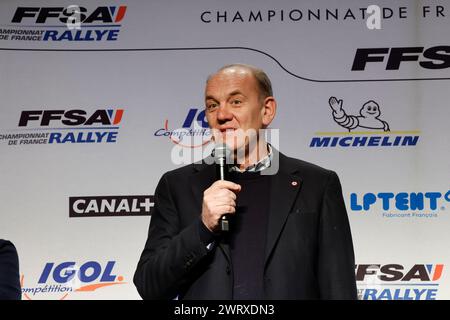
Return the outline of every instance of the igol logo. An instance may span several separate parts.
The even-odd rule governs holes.
[[[346,129],[346,131],[340,132],[317,132],[315,137],[313,137],[310,143],[310,148],[334,148],[338,147],[342,148],[369,147],[411,147],[417,145],[419,138],[419,131],[392,131],[388,121],[383,117],[379,103],[373,100],[369,100],[363,103],[359,110],[359,114],[348,114],[344,107],[343,100],[333,96],[329,98],[328,104],[331,109],[331,115],[335,123],[340,127]]]
[[[211,141],[211,133],[206,119],[204,110],[201,111],[197,108],[190,108],[180,128],[170,129],[169,120],[166,119],[164,123],[164,127],[157,130],[153,135],[160,137],[168,137],[173,143],[183,147],[192,148],[204,146]]]
[[[126,14],[127,6],[101,6],[91,9],[85,7],[74,5],[66,7],[61,6],[45,7],[17,7],[9,26],[1,32],[6,36],[2,40],[23,41],[113,41],[117,40],[120,31],[121,23]],[[68,28],[62,29],[59,28],[65,26]]]
[[[117,143],[118,131],[124,113],[124,109],[99,109],[92,112],[80,109],[74,109],[72,110],[40,110],[22,111],[19,120],[18,125],[20,133],[15,132],[11,133],[0,134],[0,140],[7,140],[9,145],[53,144],[80,143]]]
[[[99,289],[116,285],[125,284],[123,276],[116,276],[114,269],[117,261],[109,261],[105,264],[95,261],[89,261],[85,262],[80,265],[73,261],[65,261],[67,262],[56,263],[52,262],[46,263],[35,286],[28,287],[24,276],[22,274],[21,282],[22,292],[25,299],[32,299],[42,297],[45,299],[51,298],[64,299],[71,293],[86,292],[92,292]]]
[[[445,209],[445,203],[450,202],[450,190],[444,193],[435,191],[433,192],[400,192],[396,193],[390,192],[366,193],[362,194],[350,193],[350,207],[352,211],[364,213],[375,210],[383,212],[381,216],[388,218],[398,217],[403,218],[413,217],[420,218],[434,218],[438,216],[438,212]]]
[[[444,268],[444,264],[416,264],[410,267],[406,267],[400,264],[357,264],[355,269],[358,291],[358,296],[360,300],[436,300],[439,286],[439,281],[443,273]]]

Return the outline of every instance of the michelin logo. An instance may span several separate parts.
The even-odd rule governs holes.
[[[390,131],[389,126],[387,122],[379,119],[381,113],[379,105],[374,101],[370,100],[364,104],[360,110],[360,116],[347,115],[345,111],[342,106],[343,104],[343,99],[339,100],[335,97],[330,97],[329,102],[330,107],[333,111],[333,118],[336,123],[350,131],[358,127],[366,129],[383,130],[386,132]]]
[[[364,103],[359,111],[359,115],[348,114],[343,107],[343,100],[331,95],[328,101],[329,106],[332,110],[332,117],[335,123],[347,130],[342,132],[316,132],[309,145],[312,148],[330,148],[341,147],[345,148],[364,147],[412,147],[417,145],[420,131],[415,130],[401,131],[391,131],[390,126],[381,114],[380,106],[376,101],[370,100]],[[360,129],[357,131],[353,130]]]

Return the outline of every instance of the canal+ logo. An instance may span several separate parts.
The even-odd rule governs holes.
[[[154,132],[154,136],[168,138],[173,143],[181,147],[188,148],[192,148],[203,147],[211,142],[211,134],[205,114],[205,110],[201,110],[197,108],[190,108],[181,124],[181,127],[177,127],[171,128],[168,118],[165,120],[163,127]]]
[[[123,5],[115,6],[99,6],[95,8],[91,8],[75,5],[71,5],[66,7],[62,6],[42,7],[25,6],[17,7],[12,17],[11,24],[6,27],[12,30],[7,31],[10,36],[9,40],[55,41],[61,42],[64,41],[83,42],[88,41],[114,41],[118,39],[121,26],[127,10],[127,6]],[[32,35],[33,37],[27,39],[27,35]],[[27,29],[24,31],[17,31],[21,29]]]
[[[116,261],[108,261],[104,264],[97,261],[89,261],[85,262],[80,265],[73,261],[67,261],[59,263],[50,262],[46,263],[34,286],[28,286],[29,281],[23,274],[21,277],[21,283],[23,298],[28,300],[39,299],[58,299],[62,300],[68,298],[69,295],[90,292],[94,292],[101,289],[113,286],[125,284],[124,277],[116,274]]]
[[[30,110],[22,111],[19,119],[18,126],[22,132],[2,136],[10,139],[10,145],[39,144],[59,144],[82,143],[113,143],[117,142],[118,134],[124,113],[124,109],[99,109],[91,111],[80,109],[76,109],[62,110]]]
[[[331,96],[328,101],[331,117],[337,126],[344,130],[335,132],[316,132],[314,137],[310,141],[309,147],[322,149],[325,148],[355,148],[368,147],[375,148],[412,147],[416,146],[419,140],[419,131],[412,130],[408,131],[393,131],[389,122],[384,116],[382,112],[383,108],[377,101],[371,99],[362,103],[359,108],[349,111],[348,107],[344,105],[343,99]]]
[[[381,192],[375,193],[371,192],[363,193],[350,193],[350,209],[357,213],[364,213],[376,211],[382,213],[382,218],[437,218],[439,213],[446,210],[446,206],[450,201],[450,190],[442,192],[437,191],[419,192]]]
[[[444,269],[445,264],[415,264],[411,266],[407,266],[392,263],[394,264],[359,264],[355,266],[355,273],[358,291],[358,299],[363,300],[436,300],[438,294],[440,282]]]

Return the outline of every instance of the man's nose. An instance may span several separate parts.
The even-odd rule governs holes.
[[[226,105],[220,105],[218,109],[217,116],[217,120],[220,122],[224,122],[229,121],[233,119],[233,115],[228,106]]]

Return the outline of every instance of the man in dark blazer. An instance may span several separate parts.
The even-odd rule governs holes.
[[[19,262],[17,253],[16,249],[13,244],[9,241],[4,240],[0,238],[0,300],[21,300],[21,292],[19,270]]]
[[[234,156],[228,181],[217,181],[216,168],[210,159],[165,173],[160,180],[155,192],[155,205],[150,225],[148,237],[134,276],[134,282],[141,296],[148,299],[356,299],[356,285],[354,271],[354,257],[351,233],[339,179],[334,172],[303,161],[287,157],[265,142],[262,135],[249,135],[258,141],[252,144],[250,138],[236,139],[238,133],[267,128],[275,116],[276,104],[269,79],[263,71],[248,65],[235,64],[224,67],[208,78],[205,92],[206,116],[216,142],[224,141],[232,151]],[[230,215],[230,232],[221,232],[219,221],[224,214]]]

